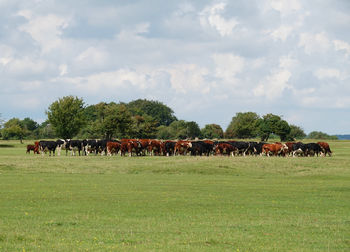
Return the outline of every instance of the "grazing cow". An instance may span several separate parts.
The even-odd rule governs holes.
[[[162,151],[162,142],[158,140],[149,140],[148,149],[149,155],[160,155]]]
[[[192,145],[190,141],[178,140],[175,145],[174,150],[174,155],[186,155],[188,150],[192,147]]]
[[[328,143],[326,142],[317,142],[321,148],[323,153],[324,153],[325,157],[327,154],[330,156],[332,155],[332,150],[331,152],[330,147]]]
[[[121,145],[121,143],[117,141],[108,141],[106,145],[107,153],[108,156],[112,156],[113,154],[117,154],[119,152]]]
[[[82,143],[84,155],[89,155],[91,153],[95,153],[96,156],[98,152],[97,141],[98,143],[98,141],[94,139],[86,139],[82,141]]]
[[[250,145],[249,142],[237,141],[228,141],[228,143],[229,143],[236,148],[235,154],[240,154],[244,156],[245,156],[248,150]]]
[[[57,145],[58,144],[54,141],[39,141],[39,148],[43,156],[48,150],[49,152],[49,156],[51,156],[51,151],[53,154],[53,156],[55,156],[55,152]]]
[[[140,149],[140,153],[144,156],[146,155],[146,151],[149,151],[147,152],[151,155],[150,151],[148,150],[153,148],[149,148],[149,145],[151,140],[149,139],[140,139],[138,140],[141,146]]]
[[[39,149],[34,145],[27,145],[27,149],[26,153],[29,154],[30,154],[31,149],[32,150],[34,154],[40,154]]]
[[[271,154],[275,156],[280,155],[285,156],[285,154],[288,148],[286,145],[279,143],[276,143],[272,144],[264,144],[262,147],[262,153],[265,153],[268,157]]]
[[[305,145],[306,147],[306,154],[309,156],[314,156],[316,154],[317,157],[321,151],[322,153],[322,150],[319,144],[315,143],[309,143]]]
[[[107,142],[112,140],[101,139],[103,140],[98,140],[96,143],[96,153],[100,153],[101,155],[102,156],[106,154],[107,152]]]
[[[288,148],[287,152],[285,153],[289,155],[293,153],[293,145],[296,143],[294,142],[286,142],[285,144]]]
[[[62,148],[64,150],[66,150],[66,157],[68,154],[67,142],[70,140],[59,139],[57,140],[56,141],[57,145],[56,149],[57,151],[57,155],[60,156]]]
[[[297,156],[296,155],[296,154],[299,155],[305,156],[306,154],[306,148],[305,144],[304,144],[301,142],[296,142],[298,143],[294,143],[292,148],[293,152],[293,157]]]
[[[125,155],[126,150],[127,151],[130,158],[131,157],[133,152],[135,152],[138,157],[140,155],[141,145],[139,141],[135,139],[122,139],[121,142],[121,155]]]
[[[170,156],[174,154],[174,150],[175,148],[176,142],[172,141],[165,141],[164,146],[164,152],[166,156]]]
[[[235,148],[232,144],[225,142],[219,142],[215,144],[214,148],[213,148],[216,155],[225,155],[225,154],[234,156],[234,152],[236,151],[236,146]]]
[[[75,156],[76,155],[76,151],[78,151],[80,157],[81,153],[82,149],[83,149],[83,145],[81,140],[68,140],[66,144],[66,149],[72,150],[71,151],[71,156]]]
[[[212,152],[213,154],[214,142],[210,140],[205,140],[203,141],[202,142],[202,143],[204,147],[204,154],[207,156],[209,156]]]

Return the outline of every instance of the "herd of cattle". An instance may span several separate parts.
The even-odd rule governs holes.
[[[301,142],[273,143],[238,141],[213,141],[209,140],[195,141],[180,140],[176,141],[162,141],[154,139],[134,139],[108,140],[68,140],[60,139],[56,141],[39,141],[32,145],[27,145],[27,154],[33,149],[34,153],[45,155],[48,151],[50,156],[56,152],[59,156],[62,150],[66,151],[67,156],[69,151],[71,155],[87,155],[91,154],[98,155],[117,155],[119,152],[121,156],[129,155],[127,156],[161,155],[166,156],[185,155],[198,156],[221,155],[235,156],[240,155],[244,156],[249,155],[284,156],[327,156],[332,154],[328,143],[324,142],[310,143],[305,144]]]

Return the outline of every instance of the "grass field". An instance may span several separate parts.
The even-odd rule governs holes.
[[[25,145],[14,141],[0,141],[0,251],[189,251],[350,251],[350,141],[329,141],[334,157],[285,158],[279,157],[117,157],[94,156],[80,157],[25,155]]]

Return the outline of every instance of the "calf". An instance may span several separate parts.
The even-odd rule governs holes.
[[[34,145],[27,145],[27,149],[26,153],[29,154],[30,154],[31,149],[32,150],[34,154],[40,154],[38,147],[37,147]]]
[[[49,156],[51,156],[51,151],[53,154],[53,156],[55,156],[55,152],[57,145],[58,144],[54,141],[39,141],[38,145],[40,150],[42,153],[43,156],[48,150],[49,152]]]
[[[324,153],[325,157],[327,154],[330,156],[332,155],[332,150],[331,152],[330,147],[328,143],[326,142],[317,142],[321,148],[323,153]]]
[[[108,141],[106,145],[107,153],[108,156],[112,156],[113,154],[117,154],[119,152],[121,145],[121,143],[116,141]]]

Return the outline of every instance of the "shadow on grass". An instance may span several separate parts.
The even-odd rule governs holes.
[[[14,145],[6,144],[0,144],[0,148],[11,148],[16,147]]]

